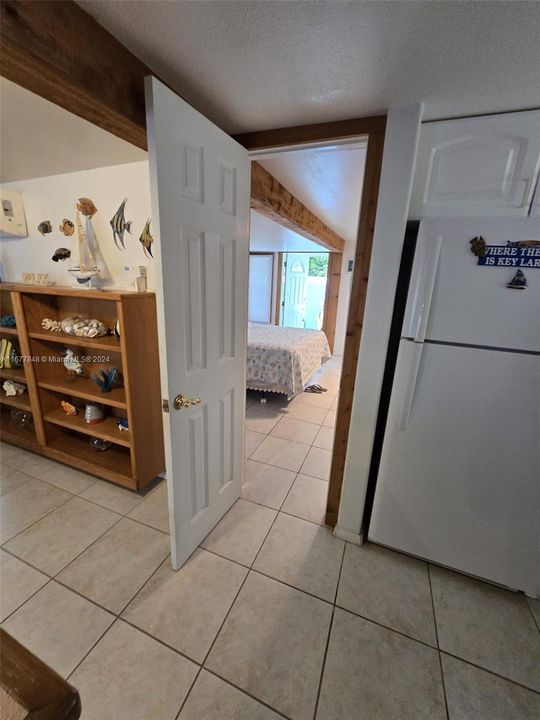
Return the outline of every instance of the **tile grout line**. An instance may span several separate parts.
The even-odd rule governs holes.
[[[200,674],[206,663],[229,616],[249,576],[255,562],[280,512],[276,512],[275,516],[267,532],[264,537],[256,554],[250,566],[249,567],[236,563],[247,570],[243,580],[229,607],[221,624],[220,625],[208,650],[204,657],[197,675],[176,716],[176,720],[178,719],[191,693],[193,687]],[[202,549],[206,550],[201,543],[196,550]],[[212,531],[204,538],[203,543]]]
[[[534,694],[540,696],[540,690],[533,688],[508,677],[502,675],[492,670],[477,664],[463,657],[458,656],[446,650],[440,650],[441,655],[445,655],[451,657],[464,663],[496,677],[513,685],[517,686]]]
[[[437,646],[437,652],[439,664],[445,708],[447,720],[450,720],[450,716],[447,697],[445,680],[438,632],[437,620],[432,585],[430,564],[426,563],[431,602],[432,608],[436,642]]]
[[[0,627],[3,627],[4,623],[16,613],[20,609],[28,602],[38,593],[46,587],[53,580],[49,576],[45,576],[47,577],[47,581],[34,592],[27,598],[14,610],[1,621]]]
[[[215,671],[203,666],[201,669],[217,678],[236,690],[240,692],[261,705],[265,707],[277,715],[285,720],[294,720],[290,716],[286,715],[281,711],[270,705],[265,701],[251,694],[247,691],[228,680]],[[179,720],[177,715],[176,720]]]
[[[76,496],[70,493],[70,497],[65,500],[40,517],[22,530],[18,532],[14,535],[3,542],[0,547],[5,550],[5,545],[13,540],[20,535],[57,510],[78,496]]]
[[[539,633],[540,633],[540,624],[538,623],[534,613],[530,604],[528,601],[526,594],[524,597],[525,598],[525,602],[528,608],[534,624],[536,627]],[[537,601],[540,602],[540,600]],[[530,598],[533,599],[535,598]]]
[[[88,651],[84,655],[81,659],[75,666],[71,672],[65,677],[66,681],[68,681],[90,654],[107,633],[112,629],[117,622],[118,622],[119,618],[115,616],[112,622],[92,645]]]
[[[319,679],[313,715],[313,720],[316,718],[318,711],[323,680],[330,640],[335,616],[336,606],[333,604],[331,615],[325,646]]]
[[[326,642],[319,680],[315,704],[313,716],[313,720],[315,720],[318,712],[319,705],[327,657],[335,615],[337,597],[340,583],[346,548],[346,542],[343,542],[343,548],[339,571],[334,596],[334,600],[332,604],[332,610]]]
[[[129,625],[193,663],[198,664],[195,660],[139,627],[129,620],[109,609],[70,587],[54,577],[48,575],[26,561],[19,558],[9,551],[3,550],[33,569],[47,576],[47,582],[36,591],[2,621],[2,625],[10,617],[20,609],[33,597],[47,586],[51,582],[55,582],[70,591],[121,621]],[[440,650],[441,654],[447,655],[505,681],[538,695],[540,692],[531,687],[514,680],[464,658],[444,650]],[[437,648],[391,627],[383,624],[340,605],[335,604],[335,608],[339,609],[380,627],[433,650],[437,650]],[[325,603],[332,605],[331,601],[325,600],[295,586],[290,585],[254,569],[218,554],[213,551],[198,547],[197,550],[201,549],[216,556],[234,563],[247,570],[246,579],[249,571],[262,575],[289,588]],[[165,558],[123,609],[122,614],[153,576],[169,559]],[[238,689],[244,691],[233,684],[207,668],[203,668]]]

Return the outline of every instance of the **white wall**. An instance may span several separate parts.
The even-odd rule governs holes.
[[[22,282],[21,272],[48,272],[50,280],[62,285],[75,285],[75,280],[67,273],[70,261],[54,263],[51,258],[57,248],[66,247],[73,251],[77,244],[77,234],[67,238],[58,229],[64,217],[75,222],[75,203],[78,197],[90,197],[98,209],[92,220],[102,258],[96,261],[102,268],[98,281],[92,281],[95,286],[123,288],[131,287],[134,272],[124,272],[124,266],[147,266],[149,290],[155,287],[155,261],[145,256],[139,237],[147,219],[151,217],[148,161],[120,165],[3,184],[7,188],[22,192],[29,235],[26,239],[0,239],[0,255],[3,266],[3,280]],[[125,233],[124,239],[126,250],[119,250],[114,243],[110,221],[124,197],[128,198],[125,215],[127,221],[132,219],[132,234]],[[51,220],[53,232],[43,237],[36,229],[42,220]]]
[[[382,169],[362,336],[357,372],[342,493],[336,535],[354,542],[360,542],[360,532],[380,396],[393,310],[393,306],[409,206],[422,113],[422,104],[392,109],[388,112]]]

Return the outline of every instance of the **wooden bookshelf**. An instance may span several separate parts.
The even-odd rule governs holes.
[[[0,328],[4,334],[13,336],[22,356],[28,359],[21,368],[0,369],[0,380],[9,379],[26,384],[28,392],[10,398],[0,391],[1,438],[6,441],[135,490],[140,490],[165,469],[161,410],[155,301],[154,293],[114,292],[61,287],[48,287],[3,283],[0,287],[3,314],[10,312],[16,317],[16,328]],[[100,319],[109,329],[120,322],[120,339],[111,334],[97,338],[82,338],[44,330],[40,324],[45,317],[58,321],[71,316]],[[104,394],[92,378],[92,374],[113,367],[119,369],[119,383],[109,392]],[[66,348],[71,348],[84,365],[84,376],[70,375],[62,362]],[[84,417],[85,402],[99,403],[106,412],[105,421],[95,424],[86,424]],[[32,413],[32,421],[20,426],[10,417],[13,407]],[[92,437],[108,440],[111,448],[98,453],[89,445]],[[71,403],[79,409],[78,415],[66,415],[61,406],[62,399]],[[116,421],[121,417],[128,419],[129,431],[120,431]]]

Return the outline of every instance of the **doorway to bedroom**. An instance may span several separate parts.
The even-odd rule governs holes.
[[[264,154],[252,163],[252,192],[258,181],[271,185],[275,201],[269,210],[252,197],[250,244],[245,454],[245,476],[241,498],[317,524],[325,523],[338,403],[366,155],[366,144],[362,139],[342,144],[336,143]]]

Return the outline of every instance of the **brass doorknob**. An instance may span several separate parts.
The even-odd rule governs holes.
[[[187,408],[193,405],[197,405],[201,403],[201,399],[197,398],[191,399],[181,394],[180,394],[175,397],[173,405],[176,410]]]

